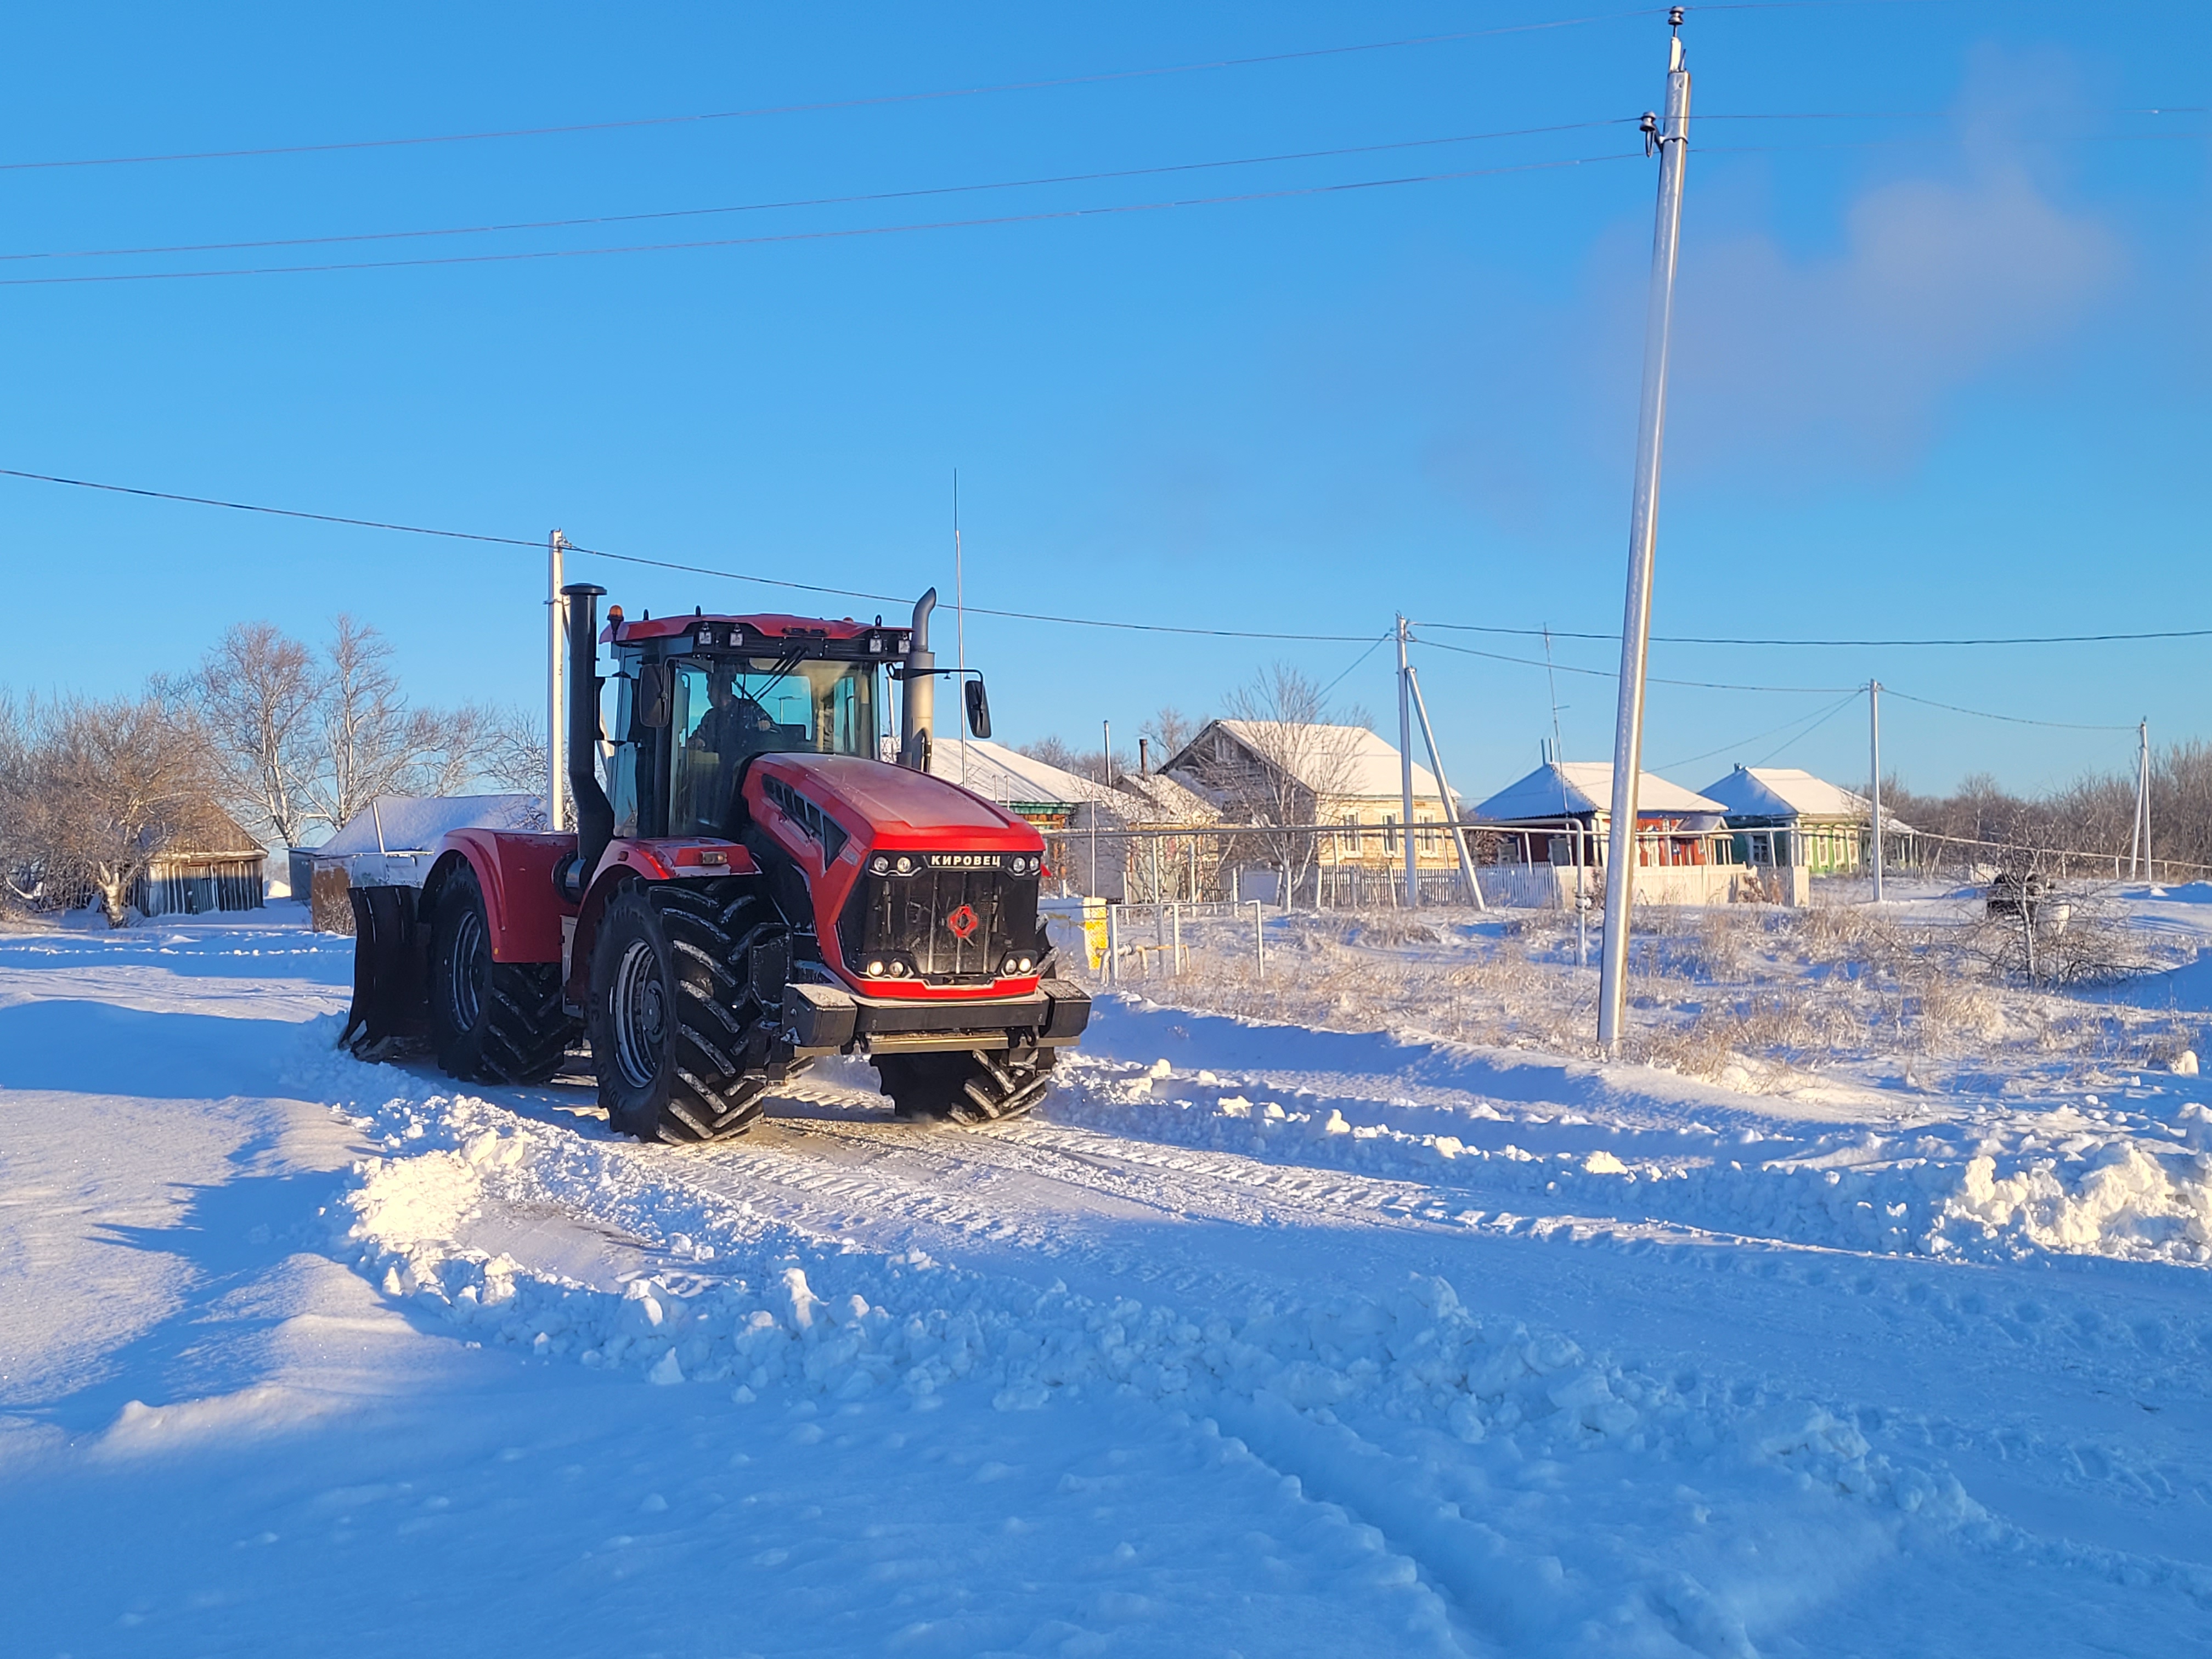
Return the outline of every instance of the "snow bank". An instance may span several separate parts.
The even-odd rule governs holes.
[[[1982,1108],[1948,1121],[1872,1127],[1712,1124],[1677,1107],[1666,1121],[1624,1126],[1617,1112],[1590,1113],[1414,1089],[1380,1102],[1273,1085],[1248,1073],[1180,1070],[1164,1059],[1145,1067],[1076,1054],[1046,1110],[1054,1121],[1165,1143],[1418,1182],[1466,1198],[1540,1195],[1548,1208],[1856,1250],[2006,1260],[2041,1249],[2201,1265],[2212,1261],[2212,1123],[2203,1107],[2151,1089],[2141,1103],[2080,1099]],[[1407,1068],[1410,1079],[1434,1073],[1442,1063]]]

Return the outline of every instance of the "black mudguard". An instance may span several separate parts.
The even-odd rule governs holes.
[[[351,1011],[338,1042],[362,1058],[380,1058],[393,1041],[428,1036],[428,925],[420,914],[420,891],[410,886],[355,886],[349,892],[356,938],[354,994]]]

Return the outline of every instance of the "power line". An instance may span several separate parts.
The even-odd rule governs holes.
[[[1368,659],[1379,646],[1395,636],[1395,629],[1377,637],[1341,672],[1322,689],[1316,700],[1317,703],[1326,699],[1331,691]]]
[[[313,236],[116,248],[0,253],[0,263],[59,259],[125,258],[352,244],[564,229],[739,214],[865,204],[1109,180],[1351,156],[1631,125],[1632,118],[1623,117],[1545,126],[1254,156],[893,191],[557,219]]]
[[[1611,680],[1619,678],[1616,672],[1514,657],[1409,635],[1409,640],[1429,647],[1470,656],[1535,668],[1553,668],[1559,672]],[[1856,688],[1759,685],[1668,678],[1649,676],[1649,683],[1687,688],[1778,694],[1833,695],[1842,692],[1856,693]]]
[[[0,263],[137,257],[359,244],[564,229],[864,204],[1092,182],[1352,156],[1631,125],[1634,118],[1620,117],[1532,127],[1242,157],[956,185],[701,207],[491,223],[200,243],[0,252]],[[1946,112],[1894,112],[1869,114],[1815,112],[1699,116],[1700,121],[1869,119],[1939,118]],[[1838,145],[1704,147],[1700,154],[1752,154],[1884,144],[1893,141],[1871,140]],[[2206,136],[2194,132],[2168,135],[2108,135],[2117,139],[2166,137],[2189,138]],[[2184,112],[2147,109],[2118,113]]]
[[[0,467],[0,477],[45,483],[117,495],[326,524],[542,550],[543,538],[509,537],[277,507]],[[969,613],[1072,626],[1182,635],[1324,643],[1364,643],[1369,635],[1212,629],[1027,612],[969,605]],[[571,543],[568,551],[634,565],[715,577],[790,591],[896,604],[910,604],[913,596],[852,590],[587,547]]]
[[[1898,690],[1885,681],[1882,690],[1901,699],[1957,714],[2014,724],[2065,730],[2109,732],[2132,732],[2134,726],[2075,723],[2040,720],[1973,709],[1919,697]],[[1665,678],[1652,675],[1648,683],[1688,688],[1774,694],[1830,694],[1840,692],[1852,697],[1863,692],[1863,686],[1848,688],[1756,685]],[[1462,654],[1529,667],[1551,669],[1602,679],[1618,679],[1613,672],[1552,664],[1428,640],[1414,640],[1416,643]]]
[[[1844,708],[1856,702],[1857,694],[1842,700],[1820,714],[1819,718],[1803,730],[1795,733],[1753,763],[1753,766],[1763,766],[1796,743],[1809,736]]]
[[[1827,708],[1787,720],[1747,737],[1734,739],[1693,756],[1660,764],[1653,769],[1663,772],[1687,766],[1729,750],[1741,749],[1794,727],[1807,726],[1807,730],[1789,739],[1793,742],[1856,700],[1863,691],[1863,687],[1846,694]]]
[[[2008,723],[2054,729],[2101,732],[2134,732],[2136,728],[2132,725],[2108,725],[2053,721],[1972,709],[1920,697],[1898,690],[1885,681],[1881,688],[1884,693],[1908,702],[1957,714]]]
[[[1719,121],[1788,121],[1944,119],[1958,118],[1961,112],[1957,109],[1906,111],[1727,112],[1702,111],[1694,118],[1700,124]],[[2065,114],[2103,116],[2197,114],[2212,110],[2212,106],[2130,106],[2098,110],[2069,109]]]
[[[117,283],[489,264],[839,240],[1101,217],[1194,208],[1316,197],[1488,177],[1554,171],[1603,162],[1640,160],[1640,154],[1626,152],[1542,162],[1197,198],[1029,212],[975,218],[658,243],[286,265],[0,278],[0,287]]]
[[[1890,638],[1835,638],[1651,635],[1655,643],[1745,647],[1869,648],[1994,647],[2139,641],[2212,637],[2212,628],[2108,633],[2016,636]],[[1532,638],[1542,637],[1547,629],[1422,621],[1422,627]],[[1583,632],[1551,629],[1550,636],[1618,644],[1618,633]]]
[[[1331,58],[1541,32],[1655,15],[1662,8],[1643,8],[1633,10],[1467,31],[1179,64],[952,88],[676,115],[374,139],[105,157],[0,162],[0,172],[72,169],[373,150],[653,128],[913,104],[1012,93],[1054,89]]]
[[[543,550],[542,538],[510,537],[268,505],[1,467],[0,476],[143,499],[201,506],[279,518],[503,546]],[[1173,635],[1323,643],[1363,643],[1371,648],[1390,636],[1206,628],[1033,612],[970,605],[970,612],[1007,619]],[[912,597],[842,588],[570,544],[570,551],[616,562],[834,597],[904,604]],[[2050,721],[1966,708],[1912,696],[1885,684],[1885,689],[1903,700],[1971,716],[2057,729],[2130,732],[2135,727]],[[1414,640],[1429,647],[1506,663],[1608,679],[1617,678],[1609,672],[1523,659],[1431,640]],[[1654,678],[1653,683],[1690,688],[1780,694],[1857,694],[1863,688],[1757,685]],[[1557,636],[1602,639],[1604,635],[1553,633]],[[1483,629],[1478,631],[1542,633],[1539,630]]]
[[[278,517],[430,537],[542,550],[544,544],[541,538],[519,538],[241,502],[0,467],[0,477],[40,482],[141,498],[198,505]]]
[[[966,608],[969,614],[1063,625],[1188,636],[1328,643],[1353,643],[1367,641],[1369,635],[1218,629],[1133,622],[999,609],[969,604]],[[766,577],[713,567],[613,552],[570,543],[569,551],[631,564],[839,597],[899,604],[910,604],[914,596],[870,592]],[[538,549],[541,542],[524,544]]]

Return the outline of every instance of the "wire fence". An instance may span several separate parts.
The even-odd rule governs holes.
[[[1397,823],[1267,825],[1207,823],[1047,830],[1048,892],[1098,899],[1117,908],[1175,905],[1192,917],[1258,902],[1279,911],[1366,911],[1407,907],[1407,832]],[[1864,823],[1803,829],[1649,829],[1635,836],[1639,902],[1697,903],[1731,902],[1808,902],[1813,881],[1867,875],[1872,861]],[[1595,908],[1603,905],[1605,839],[1588,824],[1570,820],[1555,826],[1462,825],[1479,894],[1469,890],[1447,823],[1414,824],[1414,906]],[[2125,849],[2086,849],[2029,838],[1979,840],[1885,828],[1883,866],[1893,877],[1970,884],[2032,874],[2051,879],[2182,883],[2212,876],[2212,866],[2182,860],[2131,858]]]

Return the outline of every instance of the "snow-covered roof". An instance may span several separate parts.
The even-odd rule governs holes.
[[[1504,823],[1610,811],[1613,772],[1612,763],[1547,763],[1476,805],[1473,816],[1479,821]],[[1683,788],[1649,771],[1641,774],[1638,784],[1638,817],[1683,817],[1723,812],[1720,803]]]
[[[466,827],[542,832],[547,826],[541,797],[522,793],[424,798],[390,795],[377,797],[373,810],[361,811],[331,838],[313,849],[318,858],[385,852],[423,851],[434,848],[444,835]]]
[[[1867,819],[1870,808],[1866,799],[1828,782],[1801,769],[1738,767],[1705,789],[1705,793],[1735,816],[1827,817]]]
[[[1867,822],[1872,812],[1867,798],[1832,784],[1802,769],[1738,767],[1705,790],[1733,817],[1803,818]],[[1886,830],[1910,833],[1911,829],[1887,811],[1884,815]]]
[[[1135,798],[1125,810],[1129,821],[1139,823],[1186,824],[1217,820],[1220,813],[1203,796],[1178,780],[1160,773],[1122,775],[1115,781],[1116,792]]]
[[[961,786],[1003,806],[1018,804],[1074,805],[1100,800],[1110,802],[1114,793],[1104,786],[994,741],[969,738],[965,742],[964,765],[960,739],[942,737],[931,746],[931,775]]]
[[[1204,776],[1213,733],[1225,732],[1254,756],[1286,768],[1300,785],[1331,799],[1401,798],[1402,788],[1401,754],[1397,748],[1365,727],[1335,725],[1297,726],[1291,723],[1222,719],[1211,721],[1164,769]],[[1440,793],[1433,772],[1416,763],[1413,769],[1415,798],[1437,800]]]

